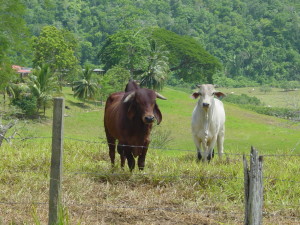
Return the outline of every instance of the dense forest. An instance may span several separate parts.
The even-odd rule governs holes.
[[[205,82],[213,83],[225,87],[238,87],[262,85],[267,90],[270,86],[283,88],[289,90],[300,86],[300,2],[293,0],[166,0],[92,0],[88,1],[76,0],[0,0],[0,91],[4,97],[9,96],[11,103],[31,115],[48,106],[54,93],[60,92],[63,86],[72,85],[74,96],[80,99],[103,99],[111,92],[122,90],[128,78],[140,80],[140,85],[161,91],[164,84],[192,88],[197,84]],[[33,68],[28,77],[17,77],[11,65],[17,65]],[[95,68],[104,70],[105,76],[100,76],[93,72]]]
[[[102,64],[97,56],[106,38],[120,30],[135,29],[156,26],[172,31],[180,35],[186,35],[194,38],[211,54],[219,59],[223,66],[223,71],[226,76],[231,78],[243,76],[262,82],[269,79],[280,80],[300,80],[300,2],[292,0],[281,1],[277,0],[226,0],[222,1],[192,0],[141,0],[137,1],[127,0],[94,0],[90,1],[72,0],[22,0],[27,8],[24,17],[31,34],[38,36],[43,26],[48,25],[53,25],[60,28],[64,28],[74,33],[78,41],[77,55],[81,64],[88,62],[97,65]]]
[[[265,84],[274,85],[279,82],[293,81],[299,84],[300,78],[300,2],[293,0],[226,0],[222,1],[208,0],[92,0],[88,1],[76,0],[0,0],[1,34],[0,60],[4,71],[4,62],[31,67],[36,67],[46,63],[57,71],[71,71],[87,65],[93,68],[102,68],[107,71],[115,66],[120,66],[131,72],[131,76],[138,75],[155,87],[155,82],[159,83],[159,79],[155,81],[147,79],[145,74],[166,73],[170,84],[206,82],[213,82],[225,86],[230,86],[235,81],[241,85]],[[73,77],[71,81],[77,79]]]

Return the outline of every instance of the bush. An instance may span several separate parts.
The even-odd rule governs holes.
[[[235,87],[233,88],[245,87],[249,87],[258,86],[258,83],[246,77],[242,76],[235,77],[234,79],[232,78],[227,77],[223,74],[222,73],[218,73],[214,75],[213,76],[213,82],[220,87],[226,87],[230,88]]]
[[[151,143],[150,143],[152,148],[166,148],[167,145],[172,141],[171,132],[170,130],[164,130],[156,125],[155,124],[151,133]]]
[[[237,95],[231,94],[224,98],[224,101],[229,102],[236,104],[245,105],[258,105],[256,106],[262,105],[261,101],[257,98],[255,97],[251,97],[245,94]]]
[[[102,77],[102,78],[100,82],[101,86],[101,95],[105,98],[110,95],[110,94],[115,92],[124,91],[126,85],[130,79],[130,72],[124,68],[118,65],[105,72],[107,73]]]
[[[285,81],[281,83],[280,88],[283,88],[285,92],[286,91],[295,90],[295,89],[300,87],[300,83],[297,81]]]
[[[260,87],[260,91],[265,93],[266,95],[267,92],[271,92],[271,90],[272,90],[270,86],[265,85]]]
[[[299,121],[300,119],[300,111],[296,109],[281,108],[275,107],[256,106],[252,106],[248,105],[249,106],[243,107],[261,114],[278,117],[281,118],[292,120],[296,120]]]
[[[21,97],[23,98],[14,99],[12,100],[12,104],[20,108],[25,115],[28,116],[33,116],[37,114],[37,101],[36,97],[29,95],[25,96]]]

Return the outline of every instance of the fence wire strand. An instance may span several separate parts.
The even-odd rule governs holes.
[[[147,177],[147,176],[151,177],[170,178],[192,179],[198,180],[199,179],[217,179],[221,180],[234,179],[241,179],[243,180],[244,178],[232,176],[198,176],[180,175],[158,175],[146,173],[140,174],[113,173],[102,173],[90,172],[78,171],[75,171],[71,172],[66,172],[67,174],[82,175],[86,175],[105,176],[105,177],[112,176],[134,176]]]
[[[125,176],[158,177],[168,179],[172,179],[176,178],[183,179],[193,179],[197,180],[206,179],[217,179],[221,180],[232,179],[237,179],[244,180],[244,178],[232,176],[201,176],[179,175],[161,175],[145,173],[140,174],[124,173],[99,173],[95,172],[75,171],[70,171],[65,174],[83,175],[108,176]],[[122,206],[109,205],[98,203],[94,205],[90,204],[66,203],[65,205],[69,206],[73,205],[77,206],[81,206],[98,207],[114,209],[130,209],[149,210],[147,211],[153,210],[168,211],[175,212],[192,213],[221,214],[228,215],[228,213],[220,211],[192,210],[180,209],[164,207],[148,207],[128,206],[120,205]],[[49,205],[45,202],[17,202],[7,201],[9,202],[0,201],[0,204],[5,205]],[[89,143],[94,144],[101,144],[115,145],[117,144],[107,143],[104,138],[98,138],[103,141],[91,141],[87,140],[68,137],[65,137],[65,139],[76,141]],[[39,137],[15,137],[10,139],[13,139],[23,141],[29,140],[42,139],[50,139],[53,137]],[[150,148],[155,149],[172,151],[176,151],[195,152],[194,150],[183,149],[161,148],[163,147],[150,146]],[[273,177],[264,177],[264,179],[268,180],[294,183],[298,184],[300,181],[297,181],[285,179],[280,179]],[[279,156],[288,157],[300,156],[300,154],[265,154],[264,157],[275,157]],[[267,206],[276,206],[295,207],[293,208],[300,207],[300,205],[273,204],[272,204],[264,204]],[[284,216],[279,215],[276,213],[263,212],[263,216],[273,216],[285,218]],[[242,153],[224,153],[224,155],[235,155],[242,156],[246,154]],[[120,145],[126,147],[133,147],[146,148],[145,146]],[[30,170],[17,170],[17,172],[33,172]],[[300,219],[300,217],[287,217],[287,218],[296,220]],[[233,213],[236,215],[243,215],[243,213]],[[232,215],[232,212],[229,213]]]
[[[92,141],[83,139],[68,137],[64,137],[64,139],[72,140],[75,141],[88,143],[93,144],[102,144],[113,145],[117,146],[118,145],[123,147],[136,148],[147,148],[160,150],[165,151],[174,151],[191,152],[195,153],[195,150],[187,149],[171,148],[167,148],[156,146],[151,146],[151,145],[147,147],[146,146],[134,145],[130,145],[114,143],[107,143],[105,138],[101,137],[97,137],[97,139],[101,139],[103,141]],[[260,156],[267,157],[300,157],[300,154],[263,154]],[[9,139],[11,140],[18,140],[22,141],[38,139],[52,139],[52,137],[40,137],[34,136],[36,137],[22,137],[17,138],[15,137]],[[239,156],[249,156],[249,154],[247,153],[226,153],[226,152],[222,154],[224,155]],[[294,153],[295,148],[292,150]],[[300,142],[296,144],[298,145]]]
[[[123,205],[111,205],[100,203],[88,204],[90,203],[81,203],[73,202],[75,203],[70,203],[63,201],[63,205],[68,207],[72,206],[85,207],[94,207],[98,208],[99,207],[107,209],[134,209],[152,211],[165,211],[179,213],[194,213],[192,214],[198,213],[210,215],[212,214],[217,215],[228,215],[230,216],[239,215],[241,216],[245,214],[242,212],[229,212],[229,213],[222,211],[217,211],[213,209],[209,210],[198,210],[196,209],[192,210],[184,209],[180,209],[168,207],[143,207]],[[8,202],[0,201],[1,206],[2,205],[35,205],[48,206],[48,202],[14,202],[10,201]],[[265,211],[263,211],[263,217],[269,216],[267,217],[275,216],[276,218],[293,219],[298,221],[300,218],[300,216],[291,216],[279,215],[279,213],[278,212],[274,213]],[[300,205],[283,205],[285,206],[300,207]],[[264,205],[273,206],[282,206],[280,205],[270,204],[266,204]]]

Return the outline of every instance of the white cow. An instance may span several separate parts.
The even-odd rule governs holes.
[[[192,94],[192,98],[197,99],[195,98],[200,97],[194,109],[192,116],[192,125],[191,123],[193,137],[197,150],[199,160],[208,161],[213,157],[214,153],[214,147],[217,141],[218,154],[221,159],[223,152],[223,146],[225,131],[225,113],[224,109],[223,104],[219,99],[214,98],[215,96],[219,98],[226,96],[221,92],[217,92],[212,84],[205,84],[197,86],[201,89],[199,91]]]

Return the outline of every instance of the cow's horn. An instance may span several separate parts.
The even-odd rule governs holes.
[[[157,98],[164,100],[167,100],[167,98],[166,98],[160,94],[156,92],[155,91]]]
[[[125,103],[129,101],[133,98],[134,98],[135,94],[135,92],[130,93],[126,98],[125,98],[123,102]]]

